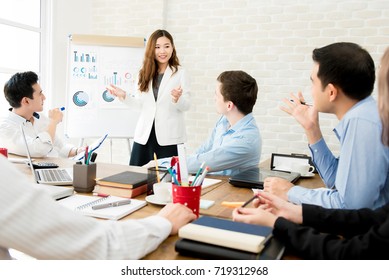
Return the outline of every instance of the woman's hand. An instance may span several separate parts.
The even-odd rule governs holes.
[[[119,97],[121,99],[125,99],[126,95],[126,92],[122,89],[112,84],[110,84],[110,85],[105,88],[109,91],[109,93],[112,95],[116,97]]]
[[[181,87],[180,85],[179,87],[174,89],[171,91],[172,101],[173,103],[177,103],[183,92],[182,88]]]

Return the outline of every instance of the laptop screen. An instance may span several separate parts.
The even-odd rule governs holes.
[[[37,177],[37,175],[33,166],[32,160],[31,158],[29,149],[27,141],[24,130],[24,123],[21,124],[21,128],[23,139],[25,144],[27,157],[28,158],[28,162],[36,183],[39,183],[39,181]]]
[[[287,172],[271,170],[257,168],[253,168],[241,172],[229,178],[229,183],[233,185],[238,187],[251,188],[263,188],[263,184],[266,177],[279,177],[287,180],[293,183],[299,179],[300,175],[299,173],[291,172]]]

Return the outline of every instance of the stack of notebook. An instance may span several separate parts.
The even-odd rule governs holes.
[[[140,173],[132,171],[126,171],[117,174],[96,180],[96,185],[94,191],[94,193],[105,195],[110,195],[123,197],[128,198],[132,198],[144,193],[147,191],[147,173]]]
[[[211,217],[203,216],[193,222],[184,226],[180,229],[178,234],[180,238],[175,245],[175,250],[181,254],[204,259],[278,259],[282,257],[284,247],[272,237],[272,228],[267,227],[236,222],[228,220]]]

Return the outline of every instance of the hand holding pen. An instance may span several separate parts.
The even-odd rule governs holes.
[[[312,129],[319,128],[318,117],[318,113],[314,106],[310,106],[305,103],[305,99],[300,91],[297,96],[291,93],[289,99],[285,98],[284,97],[283,101],[286,106],[280,106],[281,110],[294,117],[302,126],[306,131],[310,131]]]

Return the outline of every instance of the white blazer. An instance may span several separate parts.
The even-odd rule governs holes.
[[[131,107],[134,106],[141,109],[140,116],[135,129],[134,141],[142,145],[146,144],[149,138],[153,123],[155,119],[155,127],[156,137],[159,145],[164,146],[177,144],[186,142],[186,129],[184,121],[184,112],[190,109],[190,82],[185,70],[180,66],[175,74],[170,67],[167,67],[164,74],[159,88],[157,100],[155,101],[151,82],[147,92],[138,92],[137,96],[133,97],[129,95],[122,101]],[[177,103],[172,103],[171,91],[181,85],[183,92]]]

